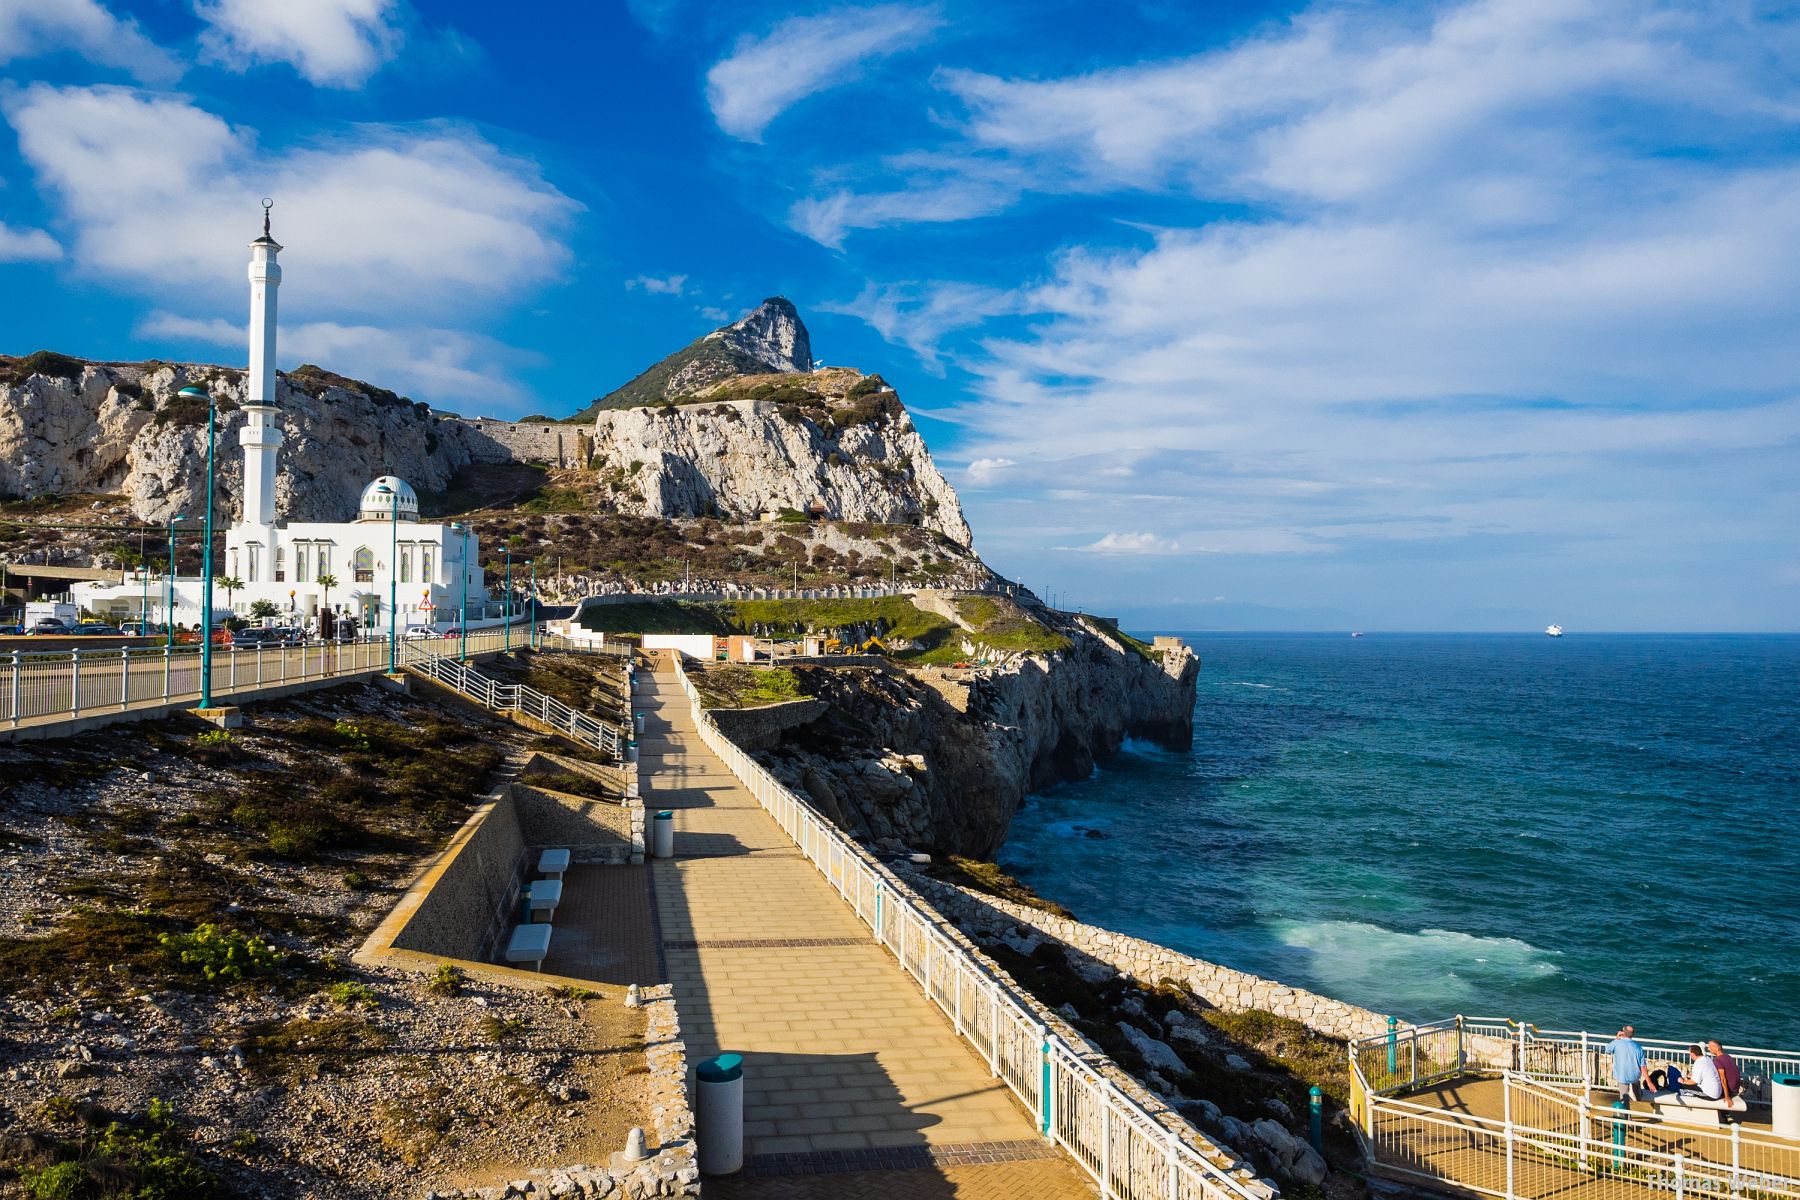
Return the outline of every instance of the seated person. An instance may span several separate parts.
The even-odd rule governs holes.
[[[1684,1096],[1714,1100],[1725,1099],[1724,1083],[1717,1064],[1696,1045],[1690,1045],[1688,1052],[1690,1060],[1687,1077],[1683,1078],[1679,1068],[1670,1065],[1666,1087],[1657,1089],[1659,1094],[1679,1093]],[[1652,1074],[1653,1085],[1661,1071]]]
[[[1720,1042],[1716,1038],[1707,1042],[1708,1055],[1716,1066],[1722,1079],[1725,1096],[1735,1098],[1742,1091],[1742,1074],[1740,1066],[1732,1056],[1725,1052]]]
[[[1681,1069],[1671,1062],[1666,1069],[1659,1068],[1649,1073],[1650,1087],[1653,1095],[1664,1095],[1679,1091],[1682,1081]]]

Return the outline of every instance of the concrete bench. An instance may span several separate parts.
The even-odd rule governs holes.
[[[1717,1127],[1722,1125],[1722,1113],[1747,1113],[1748,1107],[1741,1095],[1730,1099],[1712,1100],[1705,1097],[1672,1092],[1649,1095],[1648,1101],[1663,1119],[1688,1125]]]
[[[527,888],[526,905],[531,921],[550,921],[561,899],[564,885],[561,880],[547,880],[534,881]]]
[[[563,848],[555,848],[542,851],[536,868],[539,874],[560,880],[570,865],[570,850]]]
[[[504,956],[507,963],[521,963],[530,962],[535,970],[541,971],[543,961],[547,956],[553,927],[548,923],[540,924],[519,924],[514,930],[509,940]]]

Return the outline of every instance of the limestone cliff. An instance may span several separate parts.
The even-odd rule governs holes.
[[[653,365],[622,386],[596,400],[571,420],[586,421],[601,411],[655,404],[693,394],[734,376],[774,373],[802,373],[812,370],[810,337],[793,304],[784,297],[771,297],[738,321],[714,330]]]
[[[923,440],[892,388],[879,378],[840,368],[797,374],[739,376],[719,383],[682,403],[599,412],[593,427],[594,464],[608,485],[610,503],[620,512],[663,517],[721,516],[754,520],[763,513],[789,509],[804,513],[816,505],[832,520],[920,524],[967,546],[972,537],[953,488],[936,467]]]
[[[1061,613],[1041,617],[1069,638],[1071,647],[1053,654],[1022,654],[974,672],[912,672],[871,668],[796,668],[804,691],[829,703],[816,719],[782,732],[776,745],[758,752],[768,766],[845,828],[889,849],[912,848],[986,858],[999,847],[1026,792],[1089,775],[1097,759],[1116,752],[1129,735],[1181,750],[1190,744],[1199,660],[1186,647],[1146,656],[1102,627]]]
[[[126,498],[135,517],[155,523],[178,512],[195,513],[205,505],[206,406],[176,396],[185,385],[203,386],[219,399],[218,504],[234,519],[242,489],[242,454],[237,441],[246,390],[244,372],[215,366],[151,362],[139,364],[91,363],[50,355],[0,362],[0,495],[23,496],[62,493],[114,493]],[[352,514],[362,487],[380,473],[395,473],[423,490],[442,490],[457,470],[473,461],[504,461],[508,452],[468,424],[436,418],[426,406],[324,371],[306,368],[279,377],[276,400],[286,436],[279,456],[277,512],[293,520],[343,520]]]

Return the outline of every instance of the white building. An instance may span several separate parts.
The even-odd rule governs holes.
[[[441,628],[457,624],[466,605],[470,626],[501,623],[504,604],[489,596],[479,558],[479,540],[465,526],[422,523],[416,493],[405,481],[385,474],[364,488],[354,519],[341,522],[290,523],[276,518],[275,484],[283,433],[274,401],[277,294],[282,274],[266,214],[263,235],[251,244],[250,357],[244,427],[238,433],[244,459],[244,506],[239,521],[228,529],[223,557],[214,561],[214,619],[247,614],[261,600],[274,605],[283,621],[314,625],[323,606],[355,618],[362,630],[386,629],[392,605],[398,609],[400,628],[419,623]],[[111,620],[137,616],[144,607],[144,583],[140,575],[122,584],[77,584],[71,597],[84,608]],[[201,579],[173,580],[173,621],[193,626],[201,620]],[[150,621],[169,620],[168,579],[153,575],[149,581]],[[244,586],[227,591],[218,580],[240,579]]]

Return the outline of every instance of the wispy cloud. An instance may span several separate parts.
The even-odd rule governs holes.
[[[211,59],[240,71],[261,63],[287,63],[315,86],[356,88],[398,54],[404,39],[400,0],[259,0],[194,0],[195,13],[207,24],[200,41]]]
[[[1146,531],[1134,532],[1109,532],[1091,544],[1071,548],[1086,553],[1139,555],[1177,553],[1181,547],[1174,540]]]
[[[638,276],[625,282],[626,291],[641,289],[649,294],[682,295],[688,278],[685,274],[664,277]]]
[[[126,71],[130,76],[148,82],[165,82],[179,78],[182,72],[176,58],[151,40],[134,19],[120,18],[96,0],[7,0],[0,4],[0,64],[68,50],[95,64]]]
[[[863,8],[839,8],[817,15],[786,18],[761,37],[741,37],[728,56],[715,64],[707,74],[707,99],[722,131],[744,141],[760,141],[765,128],[778,116],[803,98],[853,80],[860,64],[919,46],[931,37],[943,22],[936,8],[889,4]]]
[[[55,261],[63,256],[62,246],[49,234],[41,229],[11,227],[0,221],[0,262]]]

